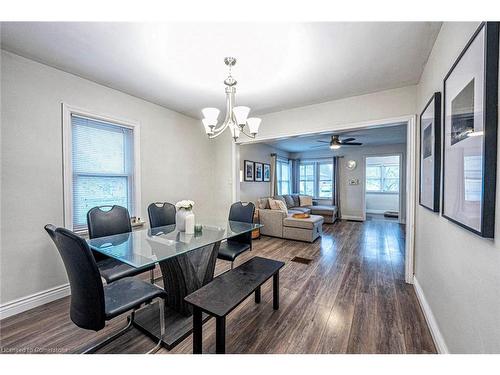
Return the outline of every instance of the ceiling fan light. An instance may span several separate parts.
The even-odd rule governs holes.
[[[341,145],[337,144],[331,144],[330,147],[330,149],[335,150],[340,149],[341,147]]]
[[[248,115],[250,111],[250,108],[245,106],[238,106],[233,108],[233,113],[235,116],[238,125],[242,126],[246,123]]]
[[[257,134],[262,120],[259,118],[248,118],[247,121],[248,126],[251,134],[255,135],[256,134]]]
[[[216,108],[209,108],[211,107],[207,108],[204,108],[202,111],[204,118],[213,121],[215,121],[215,125],[217,122],[220,111]]]

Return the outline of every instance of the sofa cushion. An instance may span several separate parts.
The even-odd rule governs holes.
[[[269,203],[269,199],[267,198],[259,198],[257,201],[257,208],[260,209],[270,209]]]
[[[337,207],[332,205],[318,205],[314,206],[310,206],[311,212],[316,215],[318,215],[335,216],[337,212]]]
[[[286,205],[286,202],[284,196],[280,195],[277,195],[275,196],[271,199],[279,200],[283,201]]]
[[[269,198],[269,203],[271,210],[278,210],[283,211],[288,214],[288,209],[286,205],[283,201],[276,199]]]
[[[307,207],[294,207],[287,211],[290,213],[307,213],[307,214],[311,213],[311,209]]]
[[[287,216],[287,217],[283,219],[283,225],[287,227],[301,228],[306,229],[312,229],[316,226],[322,224],[324,220],[322,216],[315,215],[311,215],[309,218],[299,219],[294,218],[290,215]]]
[[[300,199],[298,194],[292,194],[291,196],[293,200],[294,205],[292,206],[295,207],[299,207],[300,205]]]
[[[294,200],[293,200],[292,196],[288,195],[284,195],[285,202],[287,206],[287,208],[291,208],[295,206],[294,204]]]
[[[300,202],[300,206],[312,206],[313,204],[312,198],[311,196],[301,195],[299,197]]]

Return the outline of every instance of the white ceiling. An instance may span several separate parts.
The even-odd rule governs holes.
[[[1,30],[2,48],[183,113],[199,118],[201,108],[209,106],[223,107],[225,102],[223,81],[228,74],[222,58],[233,55],[239,60],[232,74],[238,80],[236,101],[240,105],[249,105],[254,115],[417,83],[441,25],[437,22],[363,23],[112,23],[71,23],[35,22],[9,23],[3,22]]]
[[[392,124],[381,127],[364,129],[358,130],[319,134],[304,136],[291,137],[265,143],[271,146],[285,151],[294,153],[312,151],[329,151],[329,144],[326,143],[322,144],[317,140],[330,141],[332,134],[340,135],[340,140],[351,137],[357,138],[354,142],[362,142],[363,146],[343,146],[342,148],[347,147],[351,148],[369,146],[387,145],[405,143],[406,141],[406,124]]]

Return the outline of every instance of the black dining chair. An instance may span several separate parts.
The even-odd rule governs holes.
[[[244,252],[252,249],[252,233],[248,232],[229,239],[225,242],[221,243],[218,255],[218,259],[226,260],[231,262],[231,269],[233,268],[235,259]],[[255,205],[250,202],[247,203],[237,202],[231,205],[229,216],[229,220],[249,223],[253,223],[253,219],[255,210]]]
[[[70,318],[78,327],[89,330],[100,331],[105,327],[106,321],[110,320],[125,312],[132,311],[129,317],[127,326],[118,332],[99,343],[84,351],[84,353],[93,353],[107,344],[125,332],[131,327],[134,320],[135,311],[142,305],[148,303],[157,298],[159,299],[161,337],[165,333],[164,318],[164,299],[167,293],[161,288],[144,281],[130,277],[121,279],[110,284],[103,286],[97,264],[91,251],[86,241],[72,232],[64,228],[57,228],[51,224],[47,224],[45,229],[55,244],[63,261],[69,281],[71,293],[70,306]],[[156,351],[160,347],[161,341],[148,353]]]
[[[125,207],[115,205],[111,206],[100,206],[90,209],[87,214],[87,220],[89,239],[108,236],[125,233],[130,233],[132,230],[130,218],[128,211]],[[117,260],[95,251],[92,251],[101,275],[107,283],[111,283],[122,278],[134,276],[149,271],[151,283],[155,282],[154,273],[155,265],[151,266],[138,268],[133,267]],[[104,208],[111,208],[105,211]]]
[[[151,203],[148,207],[148,212],[150,227],[153,228],[175,224],[176,209],[174,205],[170,203],[166,202],[157,202],[155,203]]]

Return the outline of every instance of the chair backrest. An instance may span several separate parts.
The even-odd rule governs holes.
[[[174,205],[170,203],[166,202],[158,202],[152,203],[148,206],[148,213],[150,225],[151,228],[154,228],[168,225],[172,225],[176,223],[175,219],[176,213],[176,209]]]
[[[253,219],[255,210],[255,206],[252,202],[242,203],[241,201],[232,204],[230,209],[229,216],[229,220],[249,223],[253,223]],[[245,243],[252,244],[252,233],[248,232],[232,238],[229,240]]]
[[[98,268],[90,249],[86,241],[72,232],[64,228],[56,228],[54,225],[48,224],[45,229],[54,242],[59,252],[64,264],[68,276],[71,291],[70,314],[71,320],[78,326],[82,328],[97,331],[105,327],[105,303],[103,286]]]
[[[95,207],[88,211],[87,216],[87,221],[89,236],[90,239],[108,236],[118,234],[127,233],[132,231],[129,212],[125,207],[114,205],[112,206],[103,206]],[[111,209],[106,211],[102,209],[106,207],[111,207]]]

